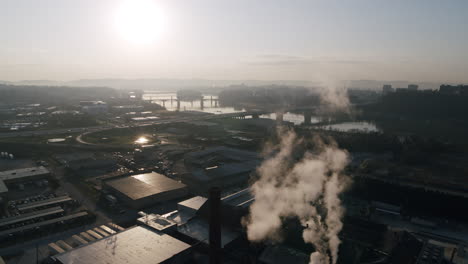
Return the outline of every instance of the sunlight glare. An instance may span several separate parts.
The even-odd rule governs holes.
[[[157,7],[151,0],[126,0],[120,5],[115,14],[115,26],[118,33],[125,39],[130,42],[137,44],[148,44],[154,42],[156,38],[162,34],[165,27],[164,22],[165,20],[161,8]]]
[[[135,141],[136,144],[145,144],[149,142],[149,139],[143,136],[140,137],[136,140]]]

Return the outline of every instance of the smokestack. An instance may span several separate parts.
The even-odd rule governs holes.
[[[210,249],[209,247],[210,253],[210,264],[221,264],[221,214],[220,201],[221,191],[219,187],[214,187],[210,189],[209,196],[210,213],[209,220],[210,218],[209,227],[209,237]]]
[[[333,262],[331,262],[333,259],[332,253],[330,249],[327,249],[326,252],[326,254],[328,258],[328,262],[331,263]]]

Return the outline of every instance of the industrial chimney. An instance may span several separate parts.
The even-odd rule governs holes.
[[[210,249],[209,247],[210,253],[210,264],[221,264],[221,206],[220,201],[221,191],[218,187],[214,187],[210,189],[209,196],[209,200],[208,200],[210,208],[209,219],[209,237]]]

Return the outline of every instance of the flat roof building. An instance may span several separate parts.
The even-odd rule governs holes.
[[[137,264],[176,263],[182,263],[189,253],[191,246],[173,237],[163,233],[152,231],[144,227],[137,226],[115,234],[103,239],[100,239],[82,246],[57,255],[53,257],[59,263],[90,264],[88,263],[99,264],[106,264],[110,263],[117,264]]]
[[[50,199],[34,202],[33,202],[26,204],[22,204],[17,206],[17,209],[22,212],[30,210],[33,210],[38,208],[61,204],[73,201],[73,199],[67,195],[56,197]]]
[[[246,151],[233,148],[221,147],[214,147],[201,151],[190,153],[185,156],[185,164],[191,173],[184,176],[183,181],[189,185],[189,187],[194,189],[203,193],[213,186],[222,187],[242,183],[247,181],[251,172],[255,170],[260,163],[260,159],[255,152]]]
[[[46,217],[63,213],[64,211],[62,208],[57,206],[57,207],[50,208],[25,214],[23,214],[6,218],[0,220],[0,230],[6,229],[4,228],[8,226],[37,219]]]
[[[45,177],[50,175],[50,171],[44,167],[42,166],[38,166],[40,167],[33,167],[20,169],[5,171],[0,172],[0,179],[3,181],[8,182],[12,182],[18,180],[18,181],[32,178],[37,177]]]
[[[103,188],[108,191],[112,192],[116,197],[126,203],[133,208],[139,209],[161,202],[183,197],[183,196],[187,195],[188,191],[186,185],[158,173],[154,172],[150,173],[135,175],[107,181],[103,182]]]
[[[84,211],[76,213],[40,222],[29,224],[15,228],[0,231],[0,241],[11,240],[15,235],[22,236],[29,232],[33,232],[39,230],[43,228],[52,227],[50,226],[58,227],[58,225],[71,224],[78,222],[84,222],[92,217],[87,213],[87,212]]]
[[[33,167],[4,171],[0,172],[0,195],[4,194],[4,193],[8,192],[7,184],[15,183],[30,180],[44,178],[50,176],[50,171],[42,166],[37,167]]]

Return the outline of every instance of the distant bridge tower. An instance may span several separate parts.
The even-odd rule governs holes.
[[[307,125],[311,125],[312,113],[311,111],[304,111],[304,124]]]

